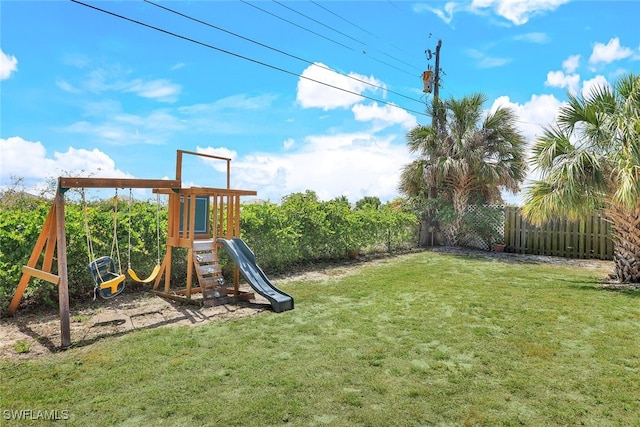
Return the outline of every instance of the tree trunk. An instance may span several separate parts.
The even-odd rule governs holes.
[[[457,179],[455,186],[452,192],[452,201],[454,210],[456,213],[456,218],[454,222],[452,235],[454,240],[453,244],[458,246],[460,239],[460,234],[462,230],[462,226],[467,209],[470,191],[469,185],[472,180],[470,177],[462,176]]]
[[[633,211],[614,203],[611,203],[607,211],[608,216],[612,224],[612,238],[614,245],[614,270],[610,276],[621,283],[640,283],[640,202]]]
[[[419,244],[421,247],[432,246],[430,243],[431,241],[430,237],[429,226],[430,222],[426,220],[422,219],[420,222],[420,239]]]

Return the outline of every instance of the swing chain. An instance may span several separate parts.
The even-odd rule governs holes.
[[[121,275],[122,273],[121,260],[118,242],[117,230],[118,214],[118,190],[116,187],[115,191],[114,202],[113,225],[113,237],[111,249],[111,257],[113,257],[114,247],[116,252],[118,263],[118,271]]]

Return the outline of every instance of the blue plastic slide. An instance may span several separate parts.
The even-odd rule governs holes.
[[[255,255],[242,239],[238,238],[226,239],[218,238],[217,242],[221,243],[238,267],[242,275],[252,288],[259,294],[270,301],[273,311],[277,313],[294,309],[294,301],[292,297],[274,286],[256,263]]]

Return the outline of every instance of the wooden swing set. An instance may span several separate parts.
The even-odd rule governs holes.
[[[153,283],[153,292],[162,297],[179,301],[208,305],[213,305],[254,298],[254,293],[239,290],[239,269],[234,267],[233,288],[225,287],[218,261],[218,247],[217,238],[229,239],[240,236],[240,196],[257,196],[257,191],[230,189],[230,159],[191,151],[177,150],[176,167],[176,180],[59,177],[57,191],[54,200],[27,264],[22,267],[22,276],[8,309],[9,316],[14,314],[31,278],[38,278],[57,285],[58,289],[62,348],[71,345],[65,220],[65,193],[70,189],[115,188],[114,209],[114,244],[117,252],[116,223],[117,189],[152,189],[158,198],[162,195],[168,196],[168,224],[165,253],[161,261],[158,212],[156,220],[158,244],[158,263],[149,276],[141,279],[131,267],[131,257],[129,252],[128,275],[134,281],[142,283]],[[182,189],[182,161],[185,154],[211,159],[226,161],[226,188],[195,187]],[[123,291],[126,277],[115,265],[113,255],[98,257],[93,253],[87,218],[85,213],[85,231],[87,235],[87,247],[90,260],[88,268],[94,280],[96,292],[105,299],[115,296]],[[187,270],[186,284],[172,287],[171,274],[174,248],[187,248]],[[54,253],[57,259],[57,273],[52,273]],[[193,299],[193,294],[203,294],[200,300]],[[199,286],[194,286],[194,270]],[[129,226],[129,251],[131,247]],[[41,267],[36,267],[42,258]]]

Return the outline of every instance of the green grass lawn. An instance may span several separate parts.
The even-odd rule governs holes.
[[[13,423],[5,420],[8,410],[65,410],[72,425],[216,426],[287,425],[307,426],[554,425],[622,426],[640,425],[640,292],[603,290],[594,271],[567,266],[513,263],[424,252],[361,268],[355,275],[328,281],[292,282],[280,287],[295,297],[296,309],[282,314],[269,313],[197,327],[177,327],[138,331],[28,362],[0,362],[0,425]]]

